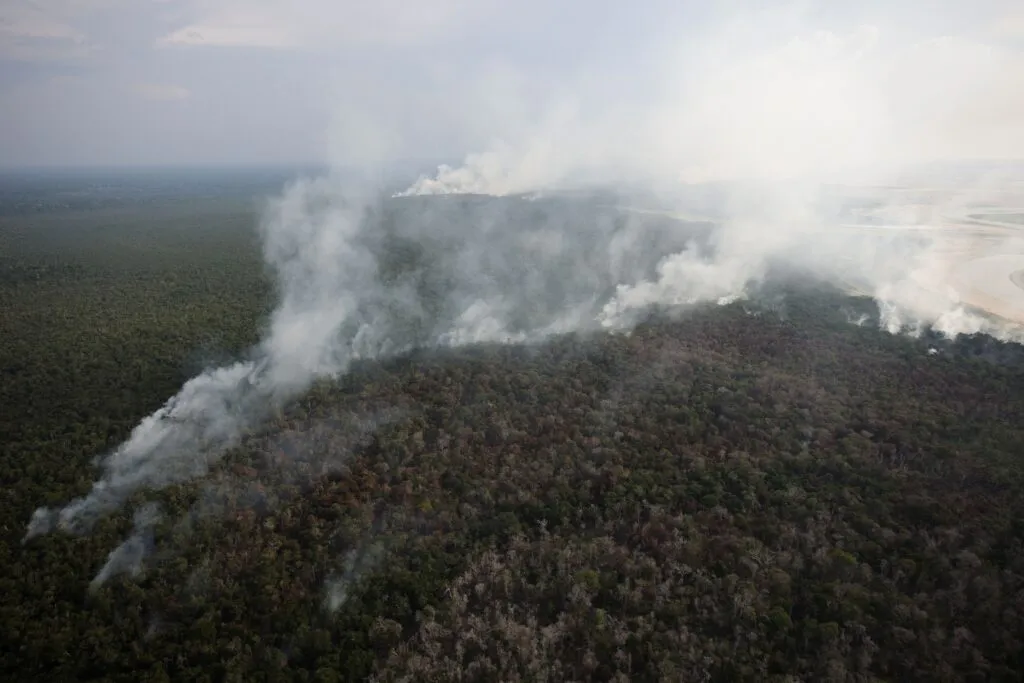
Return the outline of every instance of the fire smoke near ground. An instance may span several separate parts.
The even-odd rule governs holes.
[[[688,232],[671,220],[646,219],[593,208],[588,212],[575,201],[466,198],[443,201],[416,198],[389,200],[367,193],[352,192],[329,178],[296,183],[269,209],[263,228],[266,261],[278,277],[281,302],[270,321],[268,334],[247,361],[207,371],[187,382],[179,393],[137,426],[128,440],[101,462],[102,475],[88,495],[58,510],[39,509],[27,529],[29,537],[56,529],[85,534],[99,517],[116,510],[137,490],[163,487],[202,476],[248,430],[320,378],[343,374],[353,360],[386,356],[421,346],[539,340],[554,334],[598,326],[601,311],[619,284],[652,276],[662,256],[707,233],[708,225],[694,224]]]
[[[949,223],[961,229],[971,221],[967,207],[1024,201],[1020,186],[1024,168],[1019,163],[976,167],[960,177],[921,172],[928,165],[967,159],[1024,159],[1024,134],[1018,123],[1023,91],[1006,76],[1024,71],[1024,53],[980,36],[924,38],[885,15],[881,24],[824,31],[793,8],[731,13],[673,49],[645,77],[657,84],[643,104],[615,97],[615,84],[597,94],[582,87],[561,95],[548,116],[495,131],[492,146],[468,155],[461,167],[443,166],[420,178],[398,196],[480,194],[503,196],[579,187],[593,181],[655,190],[666,205],[685,214],[693,211],[688,191],[695,187],[719,186],[717,254],[713,258],[691,247],[667,257],[653,279],[623,284],[601,313],[605,323],[615,327],[625,313],[648,304],[727,300],[764,273],[768,262],[777,258],[877,298],[888,331],[918,331],[930,325],[947,334],[985,332],[1006,339],[1021,339],[1019,329],[973,313],[949,282],[956,257],[979,248],[968,239],[950,241]],[[987,253],[1024,254],[1018,230],[997,230],[988,235]],[[865,227],[893,228],[865,236]],[[601,106],[572,106],[589,98]],[[915,187],[919,193],[884,192]]]
[[[532,342],[570,331],[628,328],[647,307],[731,300],[744,295],[767,271],[771,257],[784,254],[788,243],[773,251],[744,251],[736,233],[716,232],[711,224],[599,208],[598,200],[465,197],[380,199],[371,195],[348,194],[330,178],[297,183],[275,202],[264,225],[265,254],[280,283],[281,303],[271,318],[268,335],[250,360],[210,370],[190,380],[166,405],[138,425],[128,440],[101,463],[103,473],[90,494],[56,511],[41,508],[31,519],[29,537],[56,529],[85,533],[96,519],[115,510],[139,489],[158,488],[202,476],[246,431],[319,378],[342,375],[353,360],[386,356],[419,347],[490,342]],[[819,243],[823,261],[839,253]],[[771,216],[772,206],[763,204],[762,215]]]
[[[843,225],[887,216],[885,198],[855,212],[836,184],[851,174],[921,160],[921,152],[941,140],[940,159],[988,143],[967,118],[967,98],[989,96],[1001,55],[977,55],[962,46],[934,48],[956,51],[958,71],[946,73],[952,92],[941,104],[933,99],[936,72],[919,53],[881,51],[877,30],[861,29],[848,36],[816,33],[738,56],[725,47],[738,29],[734,26],[708,43],[700,75],[665,91],[659,104],[578,116],[562,109],[523,137],[471,156],[462,168],[443,167],[391,198],[372,185],[345,183],[334,177],[297,181],[272,203],[261,226],[265,259],[277,278],[280,299],[264,339],[245,361],[203,372],[134,429],[129,439],[100,462],[101,474],[90,493],[58,510],[39,509],[29,522],[28,537],[58,529],[81,534],[140,490],[160,488],[203,476],[248,431],[321,378],[343,375],[354,360],[389,356],[415,348],[488,342],[529,343],[571,331],[628,330],[649,307],[728,302],[750,294],[772,269],[786,267],[859,289],[878,300],[881,325],[894,333],[932,327],[948,334],[980,331],[1019,341],[1019,329],[971,311],[941,285],[943,257],[930,235],[880,237],[843,229]],[[137,515],[137,533],[110,557],[133,572],[156,512]],[[616,192],[570,196],[560,191],[594,182]],[[655,192],[661,213],[636,211],[652,207],[633,193],[640,186]],[[933,107],[924,123],[912,115]]]

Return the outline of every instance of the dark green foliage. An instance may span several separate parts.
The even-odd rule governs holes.
[[[1022,491],[1024,353],[987,340],[913,340],[847,324],[845,310],[867,304],[828,292],[784,291],[785,319],[752,303],[695,310],[679,321],[654,319],[628,336],[562,337],[540,347],[477,347],[361,364],[338,383],[323,382],[246,440],[204,481],[144,495],[83,539],[57,534],[22,542],[25,524],[37,505],[59,505],[87,491],[95,474],[91,459],[117,444],[202,364],[239,356],[257,339],[271,299],[252,228],[255,213],[235,203],[192,203],[142,214],[122,209],[0,219],[0,474],[4,482],[0,560],[0,679],[23,681],[123,681],[552,680],[1019,680],[1024,671],[1024,497]],[[116,577],[92,593],[88,583],[129,529],[132,508],[147,498],[162,501],[166,514],[143,575]]]

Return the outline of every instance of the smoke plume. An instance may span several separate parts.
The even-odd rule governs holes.
[[[109,553],[107,561],[91,583],[91,588],[97,588],[110,578],[118,574],[125,573],[136,576],[142,572],[142,564],[153,543],[153,527],[158,524],[162,516],[158,505],[154,503],[148,503],[135,512],[132,532],[128,539]]]
[[[621,101],[609,87],[599,107],[565,107],[566,93],[534,125],[495,130],[492,147],[468,155],[461,166],[441,165],[434,174],[422,176],[397,196],[479,194],[502,196],[573,189],[593,183],[654,189],[667,209],[678,214],[693,214],[693,187],[719,187],[715,256],[689,246],[664,258],[653,278],[619,284],[599,316],[606,327],[627,326],[633,312],[651,305],[733,300],[761,280],[771,263],[781,261],[875,298],[882,309],[882,327],[892,332],[915,332],[929,326],[949,335],[980,332],[1019,341],[1024,314],[1020,288],[1009,284],[1011,273],[1024,267],[1020,226],[988,220],[983,231],[971,207],[1024,205],[1024,165],[1004,162],[1024,158],[1024,132],[1015,113],[1024,108],[1024,91],[1007,81],[1007,73],[1024,73],[1024,52],[1004,43],[983,42],[976,36],[923,37],[892,23],[823,31],[798,10],[765,10],[727,15],[677,52],[666,51],[645,104]],[[964,160],[983,159],[1002,163],[964,164]],[[1003,321],[978,313],[978,308],[1004,317]]]
[[[201,373],[136,427],[127,441],[100,461],[100,476],[89,493],[58,510],[38,509],[28,525],[28,537],[58,529],[81,534],[141,489],[156,489],[202,476],[251,429],[319,378],[340,376],[357,359],[376,358],[422,347],[490,342],[530,343],[569,331],[627,330],[648,307],[731,301],[749,294],[780,263],[877,299],[882,327],[893,332],[985,333],[1022,341],[1019,323],[1024,317],[1003,284],[990,287],[966,264],[970,258],[1006,257],[986,264],[1005,270],[1024,269],[1024,249],[1011,219],[976,218],[1020,201],[1019,166],[971,168],[967,178],[921,175],[921,164],[963,158],[1024,157],[1024,139],[1015,136],[1022,91],[1007,87],[1006,73],[1022,73],[1020,52],[959,39],[911,40],[896,31],[866,26],[845,32],[819,30],[788,13],[733,16],[687,41],[679,54],[667,49],[642,98],[621,100],[613,78],[605,91],[590,78],[572,84],[536,119],[480,123],[494,143],[467,156],[461,167],[442,166],[397,193],[332,175],[294,182],[270,205],[261,226],[265,260],[277,280],[279,300],[263,340],[245,360]],[[348,126],[375,119],[351,104]],[[402,140],[374,128],[374,140]],[[346,130],[337,138],[355,141],[358,131]]]

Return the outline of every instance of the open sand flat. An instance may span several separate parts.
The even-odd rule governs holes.
[[[952,272],[951,284],[966,302],[1012,321],[1024,324],[1024,288],[1022,288],[1020,275],[1024,274],[1024,254],[998,254],[967,260],[955,266]]]
[[[874,233],[894,231],[928,236],[928,254],[934,258],[935,266],[925,277],[914,278],[916,284],[934,291],[954,291],[961,302],[1014,322],[1024,324],[1024,194],[1018,186],[1008,186],[996,190],[974,191],[927,189],[878,190],[875,196],[882,207],[866,213],[867,221],[844,225],[848,229]],[[884,217],[901,219],[882,224]]]
[[[879,239],[879,249],[884,253],[887,238],[907,239],[921,246],[911,248],[911,253],[921,256],[927,268],[908,258],[905,284],[917,289],[924,298],[953,300],[1024,326],[1024,183],[1012,179],[996,186],[991,183],[965,188],[952,183],[944,187],[938,184],[893,186],[832,186],[830,193],[852,208],[843,222],[831,229]],[[878,284],[851,253],[848,260],[840,255],[835,274],[851,293],[870,296]],[[639,213],[663,215],[686,221],[720,222],[722,216],[706,215],[699,211],[666,211],[619,205],[619,209]]]

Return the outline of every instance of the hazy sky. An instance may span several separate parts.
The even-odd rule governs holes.
[[[965,80],[986,80],[984,103],[975,103],[972,119],[994,117],[991,126],[1005,142],[972,142],[963,149],[983,157],[1017,152],[1024,146],[1024,4],[1016,0],[903,0],[774,2],[653,0],[80,0],[3,0],[0,4],[0,165],[354,161],[380,157],[429,158],[460,156],[543,117],[571,94],[572,105],[589,111],[612,105],[656,106],[666,89],[698,78],[708,59],[706,34],[762,5],[773,5],[768,21],[761,13],[742,33],[744,41],[786,41],[816,30],[843,35],[867,27],[887,39],[944,50],[954,73],[962,60],[974,60]],[[688,51],[691,44],[702,46],[701,58]]]

